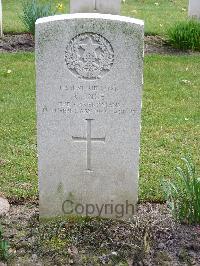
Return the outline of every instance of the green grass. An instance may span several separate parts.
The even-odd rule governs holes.
[[[171,27],[167,33],[168,37],[168,42],[173,46],[176,48],[184,50],[190,49],[200,51],[200,21],[198,20],[191,20],[187,21],[183,21],[176,24]]]
[[[200,57],[190,56],[170,56],[153,55],[145,57],[143,110],[142,117],[142,134],[141,149],[140,172],[140,190],[139,192],[140,200],[149,200],[158,201],[164,199],[160,186],[160,177],[173,177],[175,168],[179,163],[179,159],[185,155],[190,154],[198,168],[200,165],[199,157],[200,143],[200,98],[199,94],[200,74],[199,63],[200,65]],[[23,198],[32,197],[37,196],[37,171],[36,148],[35,82],[34,61],[34,54],[30,53],[22,54],[7,54],[5,53],[0,55],[1,66],[0,73],[0,100],[1,122],[0,137],[2,141],[0,143],[0,168],[1,178],[0,189],[6,196]],[[11,73],[6,72],[11,69]]]
[[[0,99],[1,121],[0,139],[4,141],[0,141],[0,156],[1,176],[0,191],[9,196],[24,197],[34,197],[37,193],[37,175],[36,152],[36,134],[35,121],[36,117],[35,110],[35,84],[34,61],[34,55],[26,53],[28,54],[1,54],[0,59],[1,63],[0,76]],[[8,69],[12,71],[10,74],[7,73]]]
[[[4,239],[3,234],[3,230],[1,226],[1,223],[0,225],[0,261],[6,261],[8,259],[9,255],[9,246],[8,242]]]
[[[159,200],[163,200],[160,187],[158,183],[161,177],[173,177],[175,168],[179,163],[180,158],[189,153],[199,168],[200,163],[199,159],[200,141],[200,97],[199,93],[200,75],[200,71],[199,67],[200,61],[200,57],[195,57],[181,56],[177,57],[173,56],[161,56],[155,55],[153,56],[147,56],[145,61],[144,82],[145,80],[144,89],[142,127],[141,157],[140,172],[140,199]]]
[[[188,4],[188,0],[125,0],[125,3],[122,3],[122,7],[121,14],[127,16],[143,19],[145,20],[145,32],[149,34],[157,34],[164,35],[167,28],[175,23],[175,22],[185,20],[187,17]],[[5,32],[24,32],[25,28],[20,21],[19,16],[21,15],[22,9],[20,1],[16,0],[3,0],[3,19],[4,17],[3,26]],[[63,4],[65,8],[65,12],[69,12],[69,0],[53,0],[54,6],[55,6],[59,3]],[[44,2],[48,0],[45,0],[39,1]],[[154,4],[158,2],[158,5]]]
[[[15,33],[26,32],[26,29],[21,20],[20,17],[22,14],[22,3],[21,5],[22,0],[2,0],[3,12],[3,29],[5,33]],[[65,12],[68,12],[69,10],[69,0],[52,0],[52,6],[53,8],[54,6],[55,10],[58,3],[63,3]],[[39,0],[40,3],[44,3],[45,2],[49,3],[51,1],[47,0]]]
[[[195,168],[190,158],[182,158],[182,160],[185,164],[184,168],[177,166],[176,171],[178,175],[178,178],[172,180],[170,179],[163,179],[162,184],[163,189],[165,193],[167,204],[171,211],[175,219],[176,219],[183,223],[192,224],[200,224],[200,177]]]
[[[165,35],[166,29],[175,23],[175,22],[185,20],[187,17],[188,4],[188,0],[125,0],[125,4],[122,5],[122,15],[143,19],[145,22],[145,34],[152,34]]]

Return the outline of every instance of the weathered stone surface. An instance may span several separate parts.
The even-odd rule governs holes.
[[[70,0],[70,13],[92,13],[96,11],[94,11],[95,7],[95,0],[84,0],[86,1],[80,0]]]
[[[121,0],[96,0],[96,8],[97,12],[107,14],[119,15],[120,14]]]
[[[200,0],[189,0],[189,10],[188,12],[190,17],[195,17],[200,19]]]
[[[10,208],[10,205],[7,199],[0,197],[0,216],[2,216],[8,213]]]
[[[109,14],[118,15],[120,14],[121,0],[79,0],[71,0],[70,3],[70,13],[98,13]]]
[[[66,214],[96,215],[117,218],[127,218],[133,214],[133,208],[137,200],[139,155],[140,124],[143,66],[143,21],[119,16],[95,14],[74,14],[39,19],[36,23],[36,57],[37,89],[38,143],[40,190],[40,216],[52,216]]]

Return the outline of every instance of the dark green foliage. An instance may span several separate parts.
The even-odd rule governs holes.
[[[28,1],[30,0],[24,0],[22,3],[22,7],[23,15],[20,17],[27,30],[34,35],[35,33],[35,23],[38,18],[40,18],[55,15],[55,10],[53,13],[51,2],[47,4],[38,3],[40,2],[38,0],[34,0]]]
[[[190,49],[193,50],[200,51],[200,22],[197,20],[190,20],[186,21],[180,22],[169,28],[169,29],[167,33],[169,43],[176,48],[178,48],[184,50]]]
[[[168,204],[175,218],[184,223],[195,224],[200,224],[200,179],[196,173],[195,168],[191,162],[185,158],[181,158],[185,162],[186,168],[184,171],[181,167],[177,167],[178,178],[173,180],[163,180],[163,186],[167,201]]]
[[[9,247],[8,242],[4,240],[3,235],[3,231],[0,225],[0,260],[4,260],[4,261],[8,259],[9,254],[8,249],[9,251]]]

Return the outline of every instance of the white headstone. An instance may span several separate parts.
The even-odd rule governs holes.
[[[143,76],[143,21],[119,16],[96,14],[71,14],[38,19],[36,23],[36,62],[37,84],[37,115],[38,139],[40,211],[40,216],[53,216],[67,214],[93,215],[125,219],[133,214],[138,195],[138,179],[141,103]]]
[[[188,12],[190,17],[195,17],[200,19],[200,0],[189,0],[189,12]]]
[[[116,15],[120,14],[120,12],[121,0],[79,0],[70,0],[70,13],[95,13],[112,14]]]
[[[95,7],[95,0],[84,0],[86,1],[80,0],[70,0],[70,13],[92,13],[96,11],[94,11]]]
[[[0,197],[0,217],[3,216],[9,212],[10,206],[10,205],[7,199]]]
[[[0,37],[4,36],[3,35],[3,31],[2,18],[2,1],[0,0]]]

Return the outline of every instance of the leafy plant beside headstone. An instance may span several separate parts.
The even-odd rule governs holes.
[[[174,179],[163,180],[162,184],[165,194],[168,206],[169,206],[173,214],[176,219],[183,223],[194,224],[200,224],[200,177],[198,177],[195,168],[191,162],[187,158],[182,158],[187,168],[183,169],[181,167],[177,167],[178,178]]]
[[[193,20],[183,21],[178,23],[168,29],[167,34],[168,38],[168,42],[174,47],[183,50],[191,49],[192,50],[200,51],[200,21],[199,21],[195,19],[191,19]]]
[[[57,10],[58,8],[59,10],[60,5],[53,12],[52,3],[45,3],[47,4],[39,3],[39,1],[37,0],[28,1],[30,0],[24,0],[22,3],[22,9],[23,13],[21,17],[20,17],[27,30],[34,35],[35,35],[35,23],[38,18],[39,18],[56,15],[55,14]]]
[[[0,228],[0,260],[3,260],[4,261],[8,259],[9,253],[9,245],[7,241],[5,239],[4,241],[3,235],[3,231],[1,225]]]

